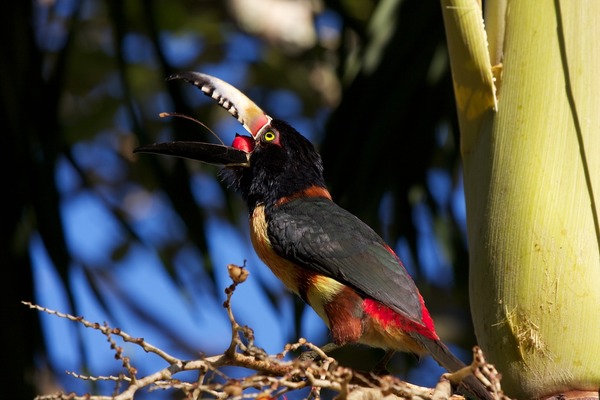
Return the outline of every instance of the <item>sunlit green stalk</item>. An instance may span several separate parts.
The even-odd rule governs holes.
[[[508,394],[520,398],[534,398],[572,390],[597,390],[600,385],[600,245],[597,200],[600,196],[600,36],[600,2],[594,0],[582,1],[517,0],[487,2],[486,17],[490,20],[491,58],[497,65],[474,62],[468,49],[487,38],[479,23],[467,20],[481,21],[481,10],[477,1],[442,1],[451,59],[462,140],[471,271],[470,292],[474,323],[478,339],[488,357],[503,374],[503,385]],[[489,100],[495,92],[479,77],[491,75],[497,76],[497,111]],[[462,82],[479,82],[471,88]]]

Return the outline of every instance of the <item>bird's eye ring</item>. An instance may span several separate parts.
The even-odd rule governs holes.
[[[263,136],[264,141],[270,142],[271,141],[275,140],[276,136],[274,132],[272,131],[267,131]]]

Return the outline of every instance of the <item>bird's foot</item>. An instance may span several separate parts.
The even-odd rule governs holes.
[[[324,361],[328,359],[327,353],[335,350],[341,346],[339,346],[333,343],[328,343],[322,347],[318,347],[313,345],[310,346],[311,350],[307,350],[300,354],[297,360],[304,364],[311,364],[315,362]],[[301,381],[306,378],[300,375],[302,374],[292,375],[291,380],[295,382]]]
[[[309,350],[302,353],[300,355],[298,358],[301,362],[315,362],[321,360],[323,356],[341,347],[333,343],[329,343],[320,348],[320,351],[316,350]]]
[[[385,375],[389,375],[389,371],[387,369],[387,365],[395,353],[395,351],[393,350],[387,350],[383,357],[382,358],[375,366],[372,371],[372,373],[378,376]]]

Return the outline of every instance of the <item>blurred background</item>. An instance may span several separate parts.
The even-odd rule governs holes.
[[[27,0],[5,2],[0,18],[4,49],[0,60],[3,191],[1,267],[4,377],[21,400],[58,390],[112,394],[114,385],[80,381],[64,371],[93,375],[117,375],[123,371],[103,335],[79,325],[34,311],[19,303],[24,300],[123,329],[179,357],[189,359],[222,353],[229,343],[229,322],[222,306],[228,281],[226,264],[246,264],[251,276],[232,297],[237,321],[254,328],[257,345],[274,354],[301,336],[320,346],[328,342],[328,331],[312,310],[290,295],[255,255],[249,240],[246,205],[218,179],[218,168],[173,158],[131,154],[136,145],[167,140],[218,141],[206,128],[182,118],[159,118],[159,112],[180,112],[202,121],[228,145],[242,128],[237,121],[190,84],[164,81],[173,72],[191,70],[214,74],[239,88],[270,114],[292,124],[318,147],[324,159],[326,178],[335,201],[371,225],[396,250],[420,288],[442,339],[467,361],[474,341],[468,303],[465,221],[457,127],[440,4],[418,0],[144,0]],[[416,384],[433,386],[443,371],[431,360],[398,353],[390,365],[391,372]],[[345,365],[364,367],[374,365],[383,352],[354,346],[334,354]],[[141,376],[165,367],[165,362],[132,345],[123,346]],[[154,392],[138,398],[178,398],[175,392]]]

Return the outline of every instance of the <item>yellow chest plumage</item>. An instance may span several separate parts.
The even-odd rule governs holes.
[[[255,208],[250,219],[250,233],[253,246],[256,252],[261,259],[284,284],[287,288],[296,294],[300,296],[299,284],[302,273],[293,263],[277,255],[273,250],[267,234],[267,223],[264,211],[264,206],[260,205]]]
[[[255,208],[250,219],[250,230],[252,243],[256,252],[261,259],[284,284],[287,288],[307,301],[322,319],[329,325],[329,320],[324,309],[324,305],[330,302],[344,287],[344,285],[333,279],[304,269],[276,254],[273,249],[267,234],[267,223],[264,211],[264,206],[261,205]]]

